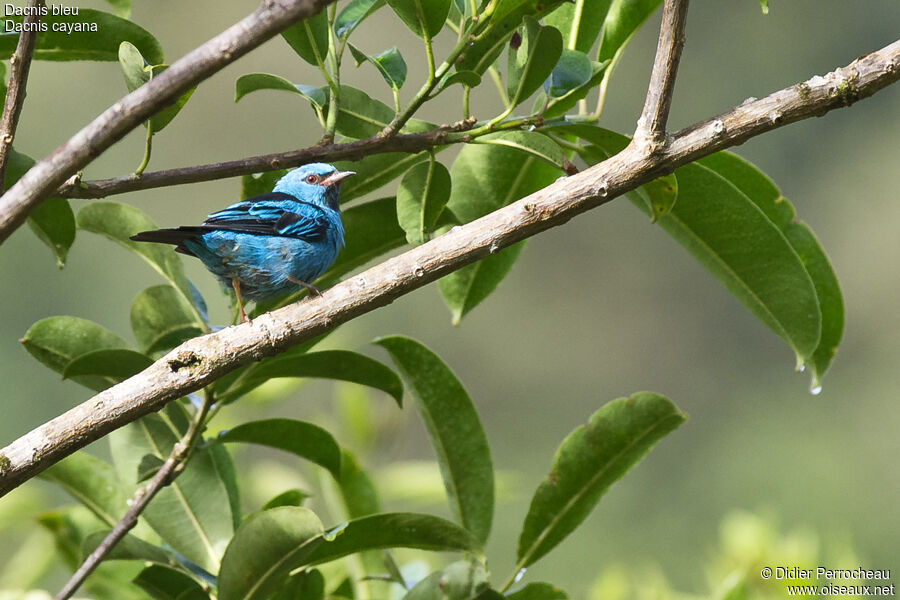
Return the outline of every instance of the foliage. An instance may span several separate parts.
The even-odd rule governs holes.
[[[137,527],[107,558],[132,564],[129,580],[102,568],[90,581],[90,592],[100,598],[292,598],[355,597],[557,599],[567,594],[547,582],[519,583],[525,569],[556,548],[592,511],[606,491],[685,418],[667,398],[644,391],[606,403],[562,442],[521,526],[515,569],[502,583],[489,577],[485,550],[496,514],[495,469],[474,401],[448,365],[422,343],[399,335],[377,339],[396,369],[361,352],[334,348],[312,351],[321,338],[228,373],[204,390],[205,399],[184,398],[109,435],[113,464],[80,452],[44,473],[87,509],[63,508],[41,518],[72,566],[93,549],[127,509],[127,500],[155,473],[197,419],[204,429],[225,406],[243,400],[274,379],[321,378],[367,386],[401,403],[405,389],[427,428],[454,521],[429,514],[381,511],[377,476],[370,476],[338,436],[318,424],[284,418],[245,422],[198,440],[182,473],[152,501]],[[277,74],[251,72],[236,79],[235,101],[250,102],[257,91],[288,92],[308,102],[327,142],[432,130],[438,126],[413,118],[419,107],[441,94],[461,95],[460,119],[470,118],[469,92],[493,79],[504,108],[465,132],[446,132],[446,143],[469,142],[450,160],[440,146],[417,154],[375,154],[341,166],[358,172],[345,186],[342,203],[359,200],[343,212],[348,247],[317,285],[324,286],[401,246],[422,244],[452,227],[474,220],[546,186],[578,166],[593,165],[621,151],[630,139],[597,125],[613,70],[632,35],[658,6],[659,0],[578,0],[574,2],[522,0],[350,0],[288,28],[282,37],[297,58],[319,68],[323,81],[295,83]],[[814,235],[766,175],[731,153],[718,153],[643,186],[631,194],[634,205],[687,250],[765,325],[783,338],[818,389],[842,335],[843,308],[837,280]],[[99,324],[74,316],[51,316],[34,323],[21,340],[27,351],[53,371],[93,390],[103,390],[135,374],[185,340],[212,331],[205,302],[170,249],[130,241],[131,234],[156,227],[139,209],[117,202],[88,203],[75,214],[67,201],[53,198],[32,216],[32,227],[62,267],[79,230],[102,235],[146,261],[163,279],[140,293],[129,311],[134,344]],[[111,2],[118,16],[89,11],[104,27],[90,36],[38,35],[36,60],[118,60],[130,92],[146,84],[165,68],[161,46],[150,33],[128,20],[130,2]],[[316,466],[319,482],[308,489],[282,489],[258,506],[244,508],[238,489],[251,475],[236,472],[232,454],[247,443],[277,449]],[[487,299],[515,265],[524,247],[519,243],[442,278],[439,289],[456,323]],[[407,105],[399,95],[408,81],[407,62],[396,47],[367,52],[349,41],[355,31],[377,10],[391,11],[425,47],[427,78]],[[396,548],[450,552],[458,559],[410,580],[389,550]],[[341,83],[340,72],[348,51],[357,65],[379,70],[391,99]],[[152,136],[170,124],[194,92],[190,90],[147,121],[147,146],[137,176],[148,165]],[[278,172],[242,179],[241,199],[270,190]],[[25,173],[34,161],[16,152],[9,168],[7,185]],[[432,40],[439,34],[458,40],[439,63]],[[9,57],[15,38],[4,35],[0,56]],[[254,315],[297,298],[257,306]],[[309,494],[327,501],[310,509]],[[197,407],[202,401],[214,407],[208,415]]]

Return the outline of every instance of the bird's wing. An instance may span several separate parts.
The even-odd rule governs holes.
[[[203,225],[212,229],[228,230],[238,232],[295,237],[311,241],[323,238],[329,226],[329,219],[324,209],[312,203],[301,200],[288,194],[275,192],[253,197],[230,206],[223,210],[212,214],[204,221]]]

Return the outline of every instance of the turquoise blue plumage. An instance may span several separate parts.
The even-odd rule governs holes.
[[[354,173],[350,171],[339,171],[330,164],[312,163],[290,171],[277,182],[272,192],[249,198],[209,215],[201,225],[143,232],[133,236],[132,240],[174,244],[177,252],[196,257],[226,286],[235,289],[242,320],[246,320],[242,299],[262,300],[287,294],[302,286],[317,294],[312,282],[333,264],[344,244],[344,234],[338,201],[341,181]]]

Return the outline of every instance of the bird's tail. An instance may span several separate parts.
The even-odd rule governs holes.
[[[141,232],[129,238],[134,241],[161,243],[176,245],[174,251],[194,257],[194,253],[184,245],[185,241],[199,236],[208,230],[201,227],[182,226],[182,227]]]

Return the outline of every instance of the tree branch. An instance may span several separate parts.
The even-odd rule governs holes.
[[[192,420],[187,431],[173,447],[170,454],[150,481],[136,490],[130,507],[109,533],[84,561],[53,600],[68,600],[119,542],[136,526],[139,517],[149,503],[159,491],[173,482],[181,473],[185,464],[202,433],[205,421],[212,405],[212,394],[207,394]]]
[[[38,9],[44,7],[44,0],[29,0],[27,7],[28,11],[23,21],[23,29],[20,35],[16,49],[10,59],[10,77],[2,117],[0,121],[0,194],[5,190],[5,178],[10,152],[15,135],[26,92],[26,86],[38,33],[36,25],[43,18]]]
[[[570,176],[507,206],[371,268],[328,289],[322,294],[257,317],[251,322],[189,340],[140,373],[100,393],[84,403],[28,433],[0,451],[0,496],[54,463],[105,434],[215,380],[242,365],[275,354],[329,330],[500,249],[555,226],[692,161],[787,124],[851,104],[900,79],[900,40],[824,76],[818,76],[694,125],[674,134],[667,146],[651,156],[633,143],[619,154],[576,175]]]
[[[59,185],[129,132],[191,88],[286,28],[296,21],[316,14],[332,0],[264,0],[256,11],[175,62],[164,72],[117,102],[27,172],[0,200],[0,244],[21,224],[36,205],[51,194]]]
[[[649,152],[657,152],[665,143],[667,121],[673,96],[677,71],[685,39],[685,30],[689,0],[665,0],[660,34],[649,86],[642,114],[638,121],[634,137],[635,142],[641,145]]]

